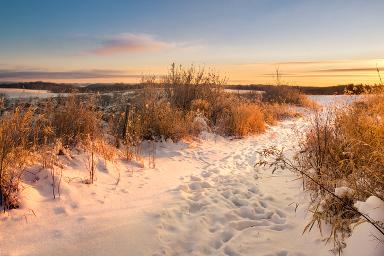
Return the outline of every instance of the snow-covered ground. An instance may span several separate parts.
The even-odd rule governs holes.
[[[310,95],[309,98],[321,105],[327,107],[335,106],[338,107],[349,104],[356,100],[360,99],[364,96],[358,95]]]
[[[238,140],[232,140],[204,133],[199,141],[181,142],[176,144],[168,142],[157,144],[156,168],[141,168],[140,164],[118,160],[113,163],[98,160],[95,184],[89,185],[82,183],[82,179],[87,178],[86,157],[83,152],[73,153],[73,157],[62,157],[63,169],[60,198],[53,199],[50,184],[52,179],[46,170],[33,170],[37,175],[30,174],[22,192],[22,208],[0,215],[0,255],[188,255],[331,255],[331,245],[325,245],[318,231],[314,229],[309,233],[301,234],[310,214],[306,212],[307,200],[300,181],[289,171],[279,170],[272,174],[272,168],[254,166],[261,158],[257,151],[274,146],[294,151],[297,141],[309,122],[304,118],[287,120],[269,128],[265,134]],[[370,255],[380,255],[384,248],[370,237],[371,228],[362,223],[358,232],[348,240],[353,246],[370,243],[368,247],[374,251]],[[378,216],[382,211],[374,199],[360,205],[366,210],[373,205]],[[345,255],[363,255],[347,248]],[[144,158],[146,167],[148,159]]]
[[[20,98],[46,98],[58,96],[60,94],[49,92],[51,91],[45,90],[37,90],[27,89],[7,88],[0,88],[0,94],[4,94],[7,98],[15,99]]]

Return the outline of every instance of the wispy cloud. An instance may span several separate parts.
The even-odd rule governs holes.
[[[95,49],[89,52],[90,54],[103,55],[112,55],[122,53],[133,53],[140,52],[157,51],[169,48],[174,44],[163,41],[156,39],[154,36],[146,34],[136,34],[128,33],[126,34],[122,34],[107,39],[101,42],[101,45]]]
[[[6,69],[2,69],[0,72],[0,80],[13,79],[85,79],[108,78],[140,78],[142,75],[134,74],[126,74],[125,72],[118,70],[99,70],[95,69],[91,70],[84,70],[62,71],[53,71],[31,70],[22,70]]]
[[[277,65],[308,65],[325,64],[332,64],[343,63],[347,63],[351,61],[347,61],[331,60],[315,60],[313,61],[294,61],[276,62],[272,64]]]
[[[313,72],[327,72],[331,73],[336,72],[334,73],[343,72],[377,72],[377,68],[369,67],[360,67],[358,68],[341,68],[325,69],[310,71]],[[380,71],[384,71],[384,68],[379,68]]]
[[[374,74],[282,74],[281,76],[284,78],[288,77],[293,78],[319,78],[323,77],[327,78],[342,77],[347,77],[345,78],[352,77],[368,77],[366,78],[372,77],[376,77],[376,75]],[[259,75],[255,75],[255,77],[276,77],[276,75],[274,74],[263,74]]]

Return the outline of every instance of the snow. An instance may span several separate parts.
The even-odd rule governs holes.
[[[224,138],[204,131],[198,140],[175,143],[169,141],[156,144],[156,168],[148,168],[146,156],[143,160],[145,167],[140,164],[119,159],[110,163],[98,158],[95,184],[86,185],[83,181],[89,177],[86,167],[88,155],[83,152],[73,151],[71,156],[61,156],[63,175],[59,198],[52,199],[51,177],[48,170],[33,167],[23,185],[21,208],[0,215],[0,255],[190,255],[332,255],[330,245],[325,245],[319,233],[315,228],[309,233],[301,234],[310,217],[307,211],[308,195],[302,191],[302,183],[289,170],[278,170],[273,173],[270,167],[255,167],[255,163],[263,158],[257,152],[272,146],[283,147],[291,153],[295,151],[295,146],[308,122],[304,117],[293,120],[287,120],[271,127],[263,134],[242,139]],[[351,249],[363,239],[371,230],[365,223],[358,226],[353,236],[347,240]],[[357,205],[372,212],[377,203],[377,199],[370,199]],[[344,255],[355,255],[353,251]]]
[[[358,95],[310,95],[309,98],[325,107],[341,107],[349,104],[353,102],[360,99],[364,96]]]
[[[350,195],[353,195],[354,194],[354,190],[350,188],[346,187],[337,187],[334,192],[336,196],[341,197],[346,197]]]
[[[60,94],[49,92],[51,91],[45,90],[37,90],[27,89],[7,88],[0,88],[0,94],[3,94],[8,98],[16,99],[21,98],[47,98],[60,95]]]
[[[355,227],[351,236],[347,241],[347,246],[345,250],[345,255],[352,256],[368,255],[373,256],[380,256],[384,255],[384,246],[383,241],[379,241],[378,239],[382,239],[382,235],[372,225],[367,222],[365,222]],[[370,196],[365,202],[356,202],[355,207],[361,212],[367,215],[374,220],[381,221],[379,222],[384,223],[384,202],[380,199],[374,196]]]

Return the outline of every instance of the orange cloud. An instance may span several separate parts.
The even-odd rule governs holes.
[[[172,47],[172,44],[162,41],[155,39],[153,36],[145,34],[133,34],[129,33],[127,34],[123,34],[113,38],[105,40],[101,44],[101,46],[91,51],[92,54],[101,55],[112,55],[122,53],[132,53],[141,52],[156,51],[161,50]]]

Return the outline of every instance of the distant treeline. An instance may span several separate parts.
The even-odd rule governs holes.
[[[304,86],[290,86],[300,91],[305,94],[312,95],[331,95],[352,94],[360,94],[368,92],[373,92],[384,86],[382,85],[378,85],[350,84],[345,85],[329,86],[324,87]],[[273,85],[230,85],[226,87],[227,89],[244,90],[249,90],[268,91]]]
[[[46,90],[57,93],[64,93],[74,91],[78,89],[78,86],[76,86],[72,84],[62,84],[46,82],[41,82],[37,81],[39,82],[32,82],[6,83],[2,83],[0,84],[0,88],[13,88],[20,89],[41,90]]]
[[[36,82],[0,83],[0,88],[15,88],[22,89],[47,90],[56,93],[61,93],[78,92],[82,93],[89,92],[97,92],[120,91],[138,89],[142,89],[144,85],[142,84],[126,84],[122,83],[106,84],[99,83],[84,85],[65,83],[60,83],[42,82],[38,81]],[[377,89],[380,85],[366,85],[360,84],[356,85],[352,84],[347,85],[329,86],[324,87],[302,86],[289,86],[295,88],[305,94],[316,95],[338,95],[347,93],[352,94],[360,94],[366,92],[371,92]],[[246,90],[268,91],[273,85],[227,85],[225,89]]]
[[[95,92],[118,91],[122,91],[126,90],[139,89],[144,86],[140,84],[125,84],[121,83],[111,84],[104,84],[98,83],[86,85],[73,84],[67,83],[60,83],[42,82],[38,81],[36,82],[0,83],[0,88],[14,88],[19,89],[42,90],[47,90],[55,93],[86,92]]]
[[[347,86],[345,85],[340,85],[336,86],[319,87],[303,86],[290,86],[300,91],[305,94],[316,95],[344,94]],[[226,87],[228,88],[226,89],[246,90],[250,90],[267,91],[274,85],[231,85]]]
[[[87,92],[100,92],[117,91],[121,91],[137,89],[142,89],[144,85],[140,84],[126,84],[122,83],[110,84],[101,84],[95,83],[97,84],[92,84],[82,87],[82,91]]]

